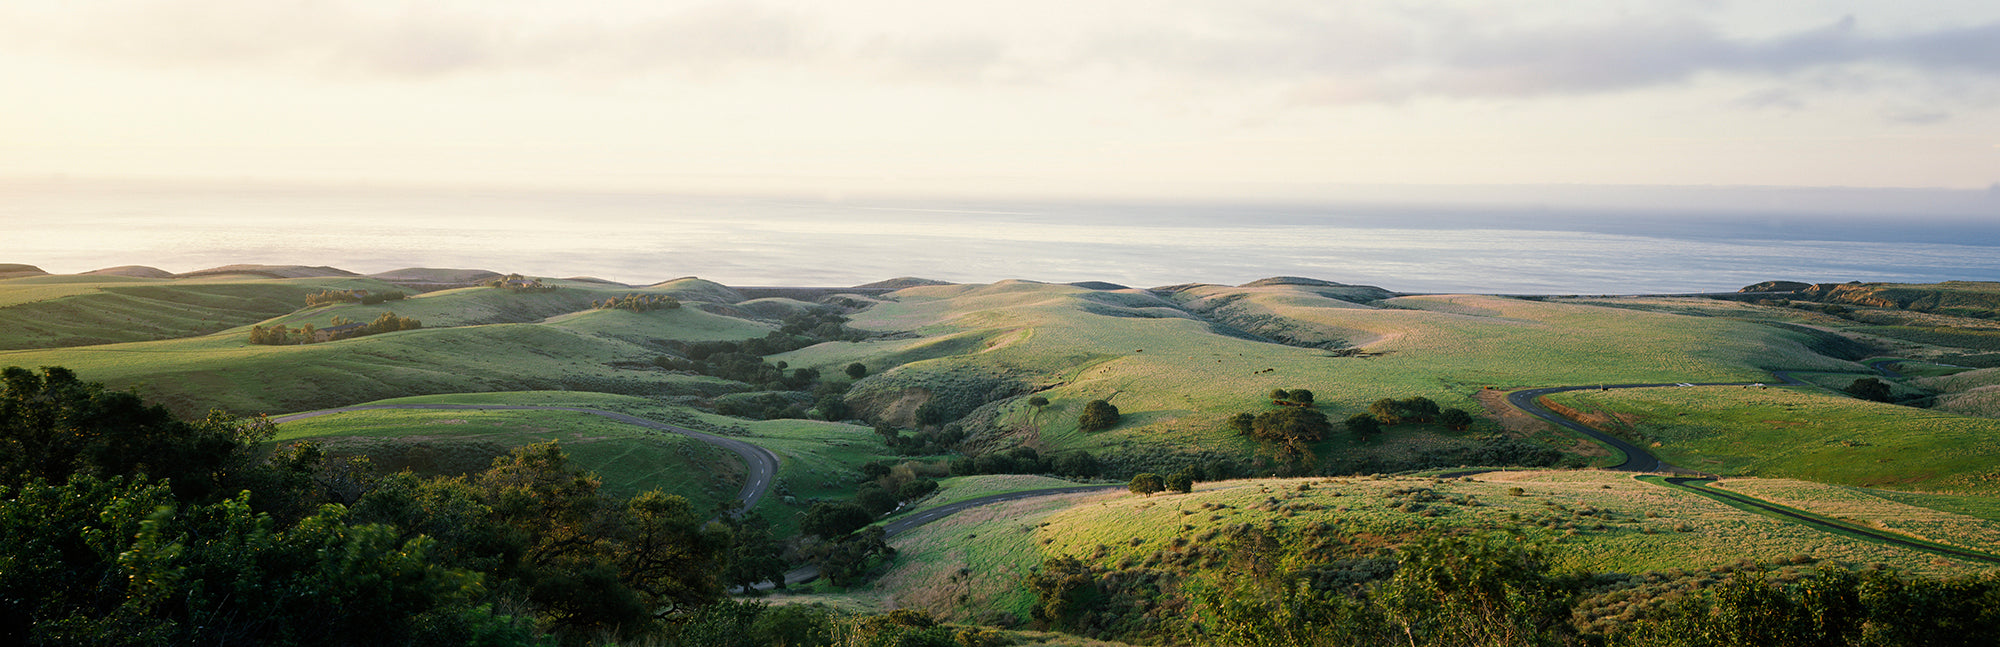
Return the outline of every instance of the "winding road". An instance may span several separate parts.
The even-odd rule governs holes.
[[[1580,422],[1553,412],[1536,401],[1544,396],[1562,392],[1593,390],[1706,386],[1760,386],[1764,383],[1730,382],[1726,383],[1684,383],[1616,384],[1539,388],[1511,392],[1507,397],[1510,404],[1530,414],[1613,447],[1624,454],[1625,461],[1605,469],[1640,472],[1664,472],[1700,475],[1704,474],[1666,463],[1646,450],[1625,440],[1607,434]],[[1801,386],[1806,384],[1796,379],[1788,372],[1774,372],[1781,386]]]
[[[740,440],[711,434],[617,412],[577,407],[522,405],[406,404],[366,405],[334,408],[293,414],[272,418],[274,424],[348,412],[375,410],[519,410],[564,411],[591,414],[618,422],[682,435],[729,450],[741,457],[746,463],[745,480],[737,498],[738,505],[731,514],[739,517],[755,506],[772,487],[778,467],[778,457],[768,449]]]

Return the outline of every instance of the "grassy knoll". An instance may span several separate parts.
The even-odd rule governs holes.
[[[618,423],[593,415],[568,411],[376,410],[339,413],[280,424],[277,442],[314,439],[337,455],[367,454],[378,467],[391,471],[406,468],[425,474],[459,474],[479,471],[514,447],[551,440],[558,441],[576,464],[600,475],[606,492],[621,497],[654,488],[686,497],[703,511],[734,500],[741,486],[744,466],[733,454],[683,436]]]
[[[250,324],[302,308],[307,295],[329,289],[394,290],[393,286],[375,280],[355,278],[268,279],[236,277],[173,280],[94,275],[86,276],[65,275],[0,280],[0,349],[51,348],[166,339],[207,334]]]
[[[1356,540],[1358,550],[1391,546],[1431,528],[1523,533],[1528,540],[1549,544],[1551,555],[1564,570],[1624,572],[1711,568],[1746,559],[1770,563],[1800,556],[1855,564],[1884,563],[1924,573],[1975,567],[1917,552],[1843,537],[1735,509],[1701,496],[1640,482],[1625,474],[1609,472],[1509,471],[1451,480],[1423,478],[1246,480],[1199,484],[1192,494],[1142,497],[1124,493],[1051,497],[984,508],[915,530],[894,542],[902,551],[893,570],[875,585],[885,592],[901,592],[896,602],[968,620],[965,609],[992,609],[1023,614],[1030,599],[1017,578],[1049,556],[1075,556],[1101,565],[1141,568],[1160,563],[1241,525],[1332,523]],[[2000,530],[2000,523],[1909,506],[1888,505],[1876,510],[1870,521],[1899,529],[1922,529],[1970,542]],[[1846,495],[1794,488],[1791,501],[1802,506],[1836,508]],[[1732,487],[1762,488],[1760,481],[1732,481]]]
[[[1265,407],[1263,395],[1275,388],[1312,388],[1325,412],[1337,420],[1379,398],[1425,395],[1444,405],[1478,410],[1471,396],[1482,386],[1520,387],[1635,381],[1770,380],[1767,369],[1852,370],[1855,366],[1808,352],[1801,333],[1721,318],[1688,317],[1622,309],[1470,296],[1406,297],[1387,300],[1388,308],[1367,308],[1312,292],[1309,285],[1244,289],[1301,343],[1315,330],[1361,351],[1361,356],[1259,341],[1197,316],[1171,300],[1143,291],[1100,292],[1068,286],[1013,281],[981,286],[931,286],[893,292],[895,300],[855,314],[851,325],[864,329],[913,333],[917,338],[820,345],[778,357],[795,365],[832,369],[859,360],[877,373],[859,384],[854,398],[883,413],[911,412],[926,398],[947,392],[976,404],[1038,389],[1053,403],[1039,411],[1015,400],[989,411],[994,425],[1042,447],[1153,451],[1161,447],[1192,448],[1241,455],[1255,450],[1221,427],[1228,416]],[[1110,431],[1078,433],[1074,419],[1085,400],[1108,398],[1125,413],[1125,422]],[[1227,299],[1227,288],[1201,291],[1201,299]]]
[[[1801,479],[1829,483],[1908,490],[2000,494],[2000,421],[1863,401],[1817,391],[1778,388],[1694,387],[1570,392],[1550,397],[1555,403],[1582,412],[1595,426],[1654,446],[1652,450],[1673,464],[1718,474]]]

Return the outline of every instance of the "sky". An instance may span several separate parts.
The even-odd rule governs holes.
[[[1749,186],[1942,188],[2000,195],[2000,4],[1985,0],[1567,0],[1481,1],[1171,0],[734,2],[495,0],[9,0],[0,13],[0,179],[117,178],[684,191],[1189,197],[1311,196],[1356,186]]]

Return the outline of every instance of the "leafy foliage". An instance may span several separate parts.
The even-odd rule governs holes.
[[[593,301],[593,306],[598,309],[620,309],[638,313],[648,312],[658,310],[668,310],[677,309],[682,306],[681,302],[672,296],[652,294],[640,294],[634,293],[619,297],[610,298],[599,301]]]
[[[1091,400],[1085,404],[1078,420],[1078,429],[1087,432],[1109,429],[1118,425],[1120,414],[1116,406],[1105,400]]]
[[[1166,490],[1163,479],[1159,475],[1152,473],[1141,473],[1134,476],[1129,483],[1128,488],[1133,494],[1148,495]]]
[[[1891,397],[1891,389],[1890,385],[1877,378],[1870,377],[1855,380],[1843,390],[1854,397],[1875,402],[1888,402]]]

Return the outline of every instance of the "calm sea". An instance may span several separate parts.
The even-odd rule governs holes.
[[[0,186],[0,260],[67,274],[118,265],[148,265],[179,273],[234,263],[327,265],[364,273],[408,267],[475,268],[542,276],[591,276],[640,285],[691,274],[733,285],[852,285],[905,275],[971,283],[1017,278],[1054,282],[1094,280],[1143,287],[1192,282],[1235,284],[1276,275],[1303,276],[1410,292],[1598,294],[1722,291],[1773,278],[1814,282],[2000,280],[2000,219],[1974,216],[1930,217],[1616,210],[1177,203],[734,198],[595,193],[121,185],[114,188],[61,182]]]

